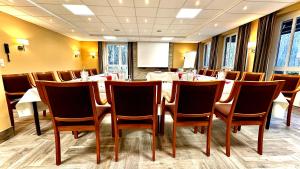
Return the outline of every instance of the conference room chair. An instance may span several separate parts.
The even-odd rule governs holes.
[[[157,115],[158,105],[161,101],[161,87],[162,83],[161,81],[141,82],[127,82],[109,81],[105,81],[107,98],[111,104],[113,121],[114,130],[115,136],[115,161],[118,161],[119,141],[119,130],[122,131],[122,129],[152,129],[152,160],[155,161],[156,132],[157,124]]]
[[[93,69],[88,69],[89,75],[91,76],[99,74],[98,73],[97,69],[95,68]]]
[[[214,70],[209,70],[209,69],[205,71],[205,76],[213,76],[214,74]]]
[[[32,82],[30,78],[29,74],[25,73],[26,74],[18,74],[2,75],[6,99],[8,108],[11,125],[14,129],[15,125],[14,120],[13,110],[18,102],[26,92],[28,90],[33,87]]]
[[[220,101],[221,103],[216,104],[215,109],[215,113],[216,117],[220,119],[226,123],[226,155],[230,158],[230,147],[231,127],[237,127],[243,125],[259,125],[258,140],[258,154],[262,155],[263,149],[263,136],[267,118],[269,110],[273,101],[280,93],[280,89],[283,85],[284,81],[268,82],[258,82],[240,81],[236,81],[230,94],[228,98],[224,101]]]
[[[96,136],[96,151],[97,163],[100,163],[100,124],[106,114],[110,112],[110,107],[101,102],[97,82],[76,82],[64,83],[58,82],[40,81],[36,81],[39,90],[42,95],[41,97],[44,102],[48,105],[52,119],[52,124],[54,131],[55,140],[56,158],[56,165],[61,165],[61,156],[60,133],[62,131],[94,131]]]
[[[81,78],[81,71],[83,70],[72,70],[73,77],[76,79],[79,78]]]
[[[173,81],[172,91],[171,98],[163,97],[161,109],[162,115],[162,124],[164,124],[164,118],[166,111],[170,114],[173,119],[172,150],[173,157],[175,158],[176,154],[176,128],[179,127],[193,126],[194,127],[207,127],[207,132],[206,155],[210,157],[210,148],[211,134],[212,122],[214,111],[215,104],[220,98],[224,87],[225,81],[201,82]],[[162,130],[164,130],[164,126],[162,126]]]
[[[287,101],[288,101],[289,105],[288,109],[286,125],[289,126],[290,126],[291,120],[291,116],[294,102],[296,95],[300,89],[300,75],[294,75],[278,74],[274,74],[271,76],[271,80],[273,81],[280,80],[284,80],[285,82],[281,92],[285,96]]]
[[[74,79],[74,78],[71,71],[57,71],[58,76],[59,78],[62,82],[66,81],[70,81],[70,80]]]
[[[170,68],[170,72],[177,72],[178,70],[178,68]]]
[[[241,80],[244,81],[263,81],[264,79],[265,73],[253,72],[244,72],[243,71]]]
[[[206,69],[200,69],[198,72],[199,75],[205,75],[205,73]]]
[[[55,72],[50,71],[48,72],[37,72],[33,73],[33,77],[35,81],[39,80],[52,81],[56,81],[56,79],[54,73]]]
[[[227,71],[225,77],[225,79],[230,80],[238,80],[240,75],[240,72],[238,71]]]
[[[219,72],[219,70],[215,70],[212,76],[214,77],[218,77],[217,76]]]

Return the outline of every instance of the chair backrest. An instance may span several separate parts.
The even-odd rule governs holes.
[[[232,80],[238,80],[239,76],[240,76],[240,72],[238,71],[227,71],[226,74],[225,79]]]
[[[56,81],[56,80],[55,76],[53,72],[37,72],[33,73],[33,76],[35,81],[39,80],[50,81]]]
[[[263,81],[265,73],[249,72],[243,72],[241,80],[244,81]]]
[[[278,74],[273,74],[271,78],[272,81],[279,80],[284,80],[285,82],[285,83],[282,89],[284,91],[292,91],[298,88],[300,84],[300,75],[294,75]]]
[[[187,117],[190,116],[201,116],[205,114],[208,115],[212,115],[213,113],[215,102],[217,102],[222,92],[224,87],[225,81],[198,82],[178,81],[174,81],[173,84],[176,88],[175,105],[176,114]]]
[[[212,76],[216,77],[218,75],[219,71],[220,70],[214,70],[214,72]]]
[[[81,70],[74,70],[72,71],[74,78],[81,78],[81,74],[80,76]]]
[[[70,122],[70,123],[64,123],[72,126],[72,122],[89,121],[93,120],[97,121],[98,120],[97,116],[96,105],[94,90],[98,90],[97,82],[71,82],[65,83],[61,82],[37,81],[37,85],[40,89],[42,96],[45,100],[45,102],[48,106],[51,114],[56,122]]]
[[[89,75],[97,75],[98,73],[96,68],[92,68],[94,69],[89,69]]]
[[[214,70],[206,70],[205,75],[208,76],[213,76],[214,74]]]
[[[264,115],[268,113],[272,102],[279,93],[282,86],[283,81],[265,82],[260,82],[240,81],[236,81],[233,87],[236,93],[234,97],[233,105],[232,109],[234,113],[234,114],[247,115],[255,115],[259,116]]]
[[[61,81],[69,81],[73,79],[73,76],[71,71],[57,71],[58,76]]]
[[[129,119],[134,119],[153,118],[156,113],[157,115],[157,107],[161,100],[161,81],[141,82],[127,82],[109,81],[105,81],[108,102],[110,102],[112,106],[112,111],[119,117],[126,117]]]
[[[29,89],[32,88],[32,85],[29,74],[25,73],[26,74],[18,74],[2,75],[4,87],[5,91],[9,93],[14,93],[25,92]]]
[[[178,68],[170,68],[170,72],[177,72],[178,70]]]
[[[205,75],[205,69],[200,69],[198,73],[198,74],[203,75]]]

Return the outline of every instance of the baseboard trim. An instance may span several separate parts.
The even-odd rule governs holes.
[[[14,132],[14,131],[13,127],[11,127],[7,129],[0,132],[0,144],[11,138],[15,135]]]

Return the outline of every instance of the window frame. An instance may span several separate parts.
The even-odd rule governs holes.
[[[234,32],[234,33],[227,35],[224,37],[223,49],[222,62],[222,69],[230,69],[230,70],[234,69],[235,55],[235,53],[234,54],[233,65],[232,67],[226,66],[224,65],[225,57],[226,53],[224,52],[229,51],[225,49],[227,49],[226,42],[226,38],[230,37],[229,38],[229,42],[231,42],[232,37],[235,36],[236,36],[236,42],[235,51],[236,52],[237,43],[238,39],[238,32]]]
[[[206,43],[205,43],[203,47],[203,66],[204,68],[208,68],[209,67],[209,63],[208,61],[208,65],[205,65],[206,58],[207,59],[209,60],[210,56],[209,57],[210,53],[210,51],[208,56],[207,57],[208,46],[210,46],[209,50],[210,48],[211,50],[211,41],[210,41]]]
[[[278,17],[275,22],[274,36],[272,36],[273,38],[270,51],[270,56],[269,68],[267,72],[267,77],[269,77],[276,71],[281,71],[285,74],[289,72],[294,72],[292,71],[299,72],[300,74],[300,67],[293,67],[288,65],[289,63],[290,58],[292,49],[296,25],[297,18],[300,18],[300,11],[295,11]],[[276,65],[277,58],[278,56],[281,33],[282,23],[288,20],[292,20],[292,26],[291,33],[289,41],[288,49],[286,59],[285,57],[285,62],[284,66],[281,67]]]

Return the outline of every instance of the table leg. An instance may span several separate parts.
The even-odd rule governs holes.
[[[32,102],[32,104],[34,112],[34,119],[36,128],[36,132],[38,136],[41,135],[40,124],[39,120],[39,116],[37,106],[37,102]]]
[[[265,128],[268,129],[269,129],[270,125],[271,118],[272,114],[273,102],[272,104],[267,117],[267,120]]]
[[[161,120],[162,122],[161,117],[163,116],[159,115],[157,117],[157,125],[156,129],[157,127],[156,132],[157,134],[161,134],[161,129],[162,131],[161,126]]]

